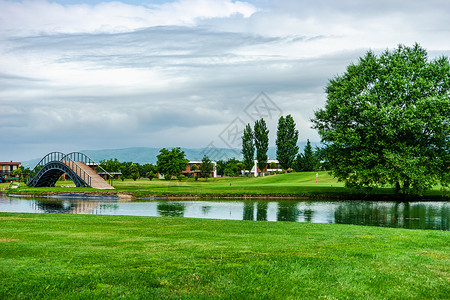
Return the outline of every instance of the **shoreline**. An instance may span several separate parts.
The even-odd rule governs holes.
[[[175,200],[188,199],[193,200],[216,199],[262,200],[267,200],[271,199],[284,200],[306,200],[325,201],[334,200],[341,201],[345,200],[364,201],[395,201],[399,202],[418,201],[428,202],[439,201],[450,201],[450,196],[440,195],[431,195],[421,196],[413,195],[373,194],[349,194],[345,193],[341,194],[314,193],[306,194],[234,194],[206,193],[201,194],[185,193],[164,193],[158,194],[152,193],[112,191],[93,190],[95,191],[65,191],[43,192],[37,193],[18,191],[0,191],[9,196],[32,197],[45,197],[69,194],[92,196],[109,195],[114,196],[118,196],[120,200],[128,200],[130,201],[147,199],[170,200]]]

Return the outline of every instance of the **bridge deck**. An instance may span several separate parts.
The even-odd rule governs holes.
[[[91,187],[97,189],[114,189],[114,188],[91,168],[84,163],[80,161],[75,161],[76,164],[85,172],[91,177]],[[78,176],[82,177],[82,171],[73,167],[75,165],[68,163],[70,162],[62,162],[64,163],[75,172]]]

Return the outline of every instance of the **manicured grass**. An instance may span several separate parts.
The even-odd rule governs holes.
[[[447,299],[450,292],[450,232],[396,229],[342,225],[302,223],[235,221],[145,217],[0,213],[0,298],[57,299],[127,298],[132,299],[154,298],[181,299],[323,299]]]
[[[181,181],[173,180],[169,181],[163,180],[158,180],[138,179],[137,181],[129,180],[116,180],[112,183],[116,189],[113,193],[125,193],[132,194],[138,197],[147,196],[188,195],[203,196],[207,197],[212,195],[221,196],[236,196],[251,195],[256,196],[260,195],[279,196],[314,197],[319,198],[323,197],[354,198],[360,199],[366,197],[365,191],[344,188],[344,184],[331,177],[327,172],[319,172],[319,176],[318,183],[316,183],[316,172],[301,172],[299,173],[282,174],[263,177],[252,178],[244,177],[230,177],[210,179],[206,182],[202,178],[197,181],[190,179],[185,179]],[[30,188],[23,184],[17,189],[9,191],[13,193],[38,194],[61,192],[92,192],[97,191],[91,188],[75,188],[71,181],[58,182],[56,187],[48,188]],[[388,187],[375,189],[371,192],[374,198],[381,196],[388,197],[393,196],[393,189]],[[450,192],[446,192],[436,188],[425,195],[429,197],[450,197]]]

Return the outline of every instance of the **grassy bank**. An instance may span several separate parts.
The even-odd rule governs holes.
[[[162,298],[293,299],[342,298],[359,299],[447,299],[450,292],[450,232],[394,229],[343,225],[272,222],[261,222],[113,216],[33,214],[14,214],[0,213],[0,298],[53,298],[79,299],[112,297],[139,298]]]
[[[243,177],[230,177],[210,179],[206,182],[202,179],[196,181],[192,179],[185,179],[181,181],[173,180],[172,181],[140,179],[136,181],[130,180],[116,180],[112,183],[116,189],[111,193],[125,193],[139,197],[152,196],[203,196],[207,197],[214,196],[229,196],[233,197],[246,196],[285,196],[319,198],[367,198],[380,199],[394,197],[393,188],[379,188],[372,191],[368,197],[364,191],[345,188],[343,183],[338,182],[326,172],[319,172],[318,182],[316,184],[316,172],[302,172],[253,178]],[[30,188],[23,184],[17,189],[11,190],[10,192],[36,195],[50,193],[85,192],[100,192],[90,188],[76,188],[71,181],[57,182],[57,187],[49,188]],[[450,193],[436,188],[425,195],[430,198],[450,198]]]

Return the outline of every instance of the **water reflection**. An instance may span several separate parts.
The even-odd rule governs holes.
[[[254,219],[254,207],[255,203],[251,202],[244,202],[243,213],[243,220],[249,220],[253,221]]]
[[[116,200],[99,199],[95,200],[89,199],[30,199],[9,197],[0,193],[0,211],[7,212],[71,213],[76,214],[97,214],[176,217],[263,221],[278,221],[349,224],[390,227],[450,230],[450,206],[448,202],[384,202],[342,201],[331,202],[319,201],[233,201],[229,200],[215,201],[145,201],[123,202]]]
[[[257,205],[257,218],[255,218],[259,221],[267,221],[268,207],[268,203],[266,202],[258,202]]]
[[[277,221],[289,221],[294,222],[298,221],[298,217],[300,216],[301,212],[298,208],[298,202],[286,201],[278,203],[278,206]]]
[[[157,204],[157,210],[160,216],[167,217],[183,217],[184,215],[185,205],[182,203],[171,203],[163,202]]]
[[[342,203],[336,207],[334,214],[336,223],[376,226],[404,228],[436,229],[445,230],[449,230],[450,212],[450,206],[445,202],[440,205],[436,203],[419,203],[395,202],[390,205],[386,205],[386,203],[368,202],[350,202],[348,203]]]

